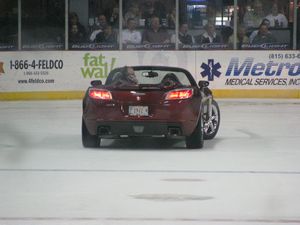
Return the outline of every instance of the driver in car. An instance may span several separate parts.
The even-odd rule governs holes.
[[[138,85],[138,81],[136,77],[134,69],[131,67],[125,66],[119,73],[118,71],[115,80],[114,78],[113,85],[120,86],[127,86]]]

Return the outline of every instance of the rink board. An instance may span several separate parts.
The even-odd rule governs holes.
[[[46,52],[40,51],[36,52],[0,52],[0,100],[62,99],[78,99],[82,97],[91,80],[99,80],[105,81],[110,71],[117,67],[128,65],[157,65],[181,67],[190,71],[197,81],[202,80],[210,80],[210,86],[213,90],[216,97],[221,98],[300,98],[300,51],[294,51],[50,51]]]

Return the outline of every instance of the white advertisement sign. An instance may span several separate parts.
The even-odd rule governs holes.
[[[205,79],[211,81],[212,87],[218,89],[300,89],[300,51],[238,51],[234,52],[230,51],[210,51],[205,54],[199,51],[196,54],[196,72],[199,76],[199,78]]]
[[[91,80],[95,80],[99,79],[105,81],[110,71],[116,67],[138,65],[154,65],[182,67],[188,70],[195,76],[196,80],[210,80],[212,89],[276,89],[280,90],[285,89],[300,89],[300,51],[44,51],[42,52],[6,52],[0,53],[0,92],[68,91],[84,91],[89,85]]]
[[[129,66],[138,65],[152,65],[175,66],[182,67],[188,69],[191,73],[195,73],[195,52],[154,51],[92,51],[88,52],[84,51],[69,52],[59,51],[50,51],[48,52],[12,52],[0,53],[0,92],[7,92],[42,91],[84,91],[89,85],[91,80],[95,80],[99,79],[105,81],[110,71],[115,68],[127,65]]]

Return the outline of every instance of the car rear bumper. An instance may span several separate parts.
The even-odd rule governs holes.
[[[129,121],[123,122],[125,121],[104,122],[90,121],[86,122],[88,128],[92,128],[96,135],[102,138],[116,138],[126,136],[131,136],[160,137],[176,137],[185,136],[188,128],[180,123],[148,121],[147,122],[141,121]]]
[[[149,105],[149,116],[130,116],[128,112],[129,104],[97,104],[92,102],[83,110],[83,119],[88,130],[91,135],[97,135],[101,137],[118,137],[123,135],[132,136],[189,136],[194,130],[197,125],[200,110],[199,101],[197,99],[190,101],[182,101],[166,102],[160,105]]]

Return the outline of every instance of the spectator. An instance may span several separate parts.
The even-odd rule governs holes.
[[[143,25],[141,24],[140,24],[141,14],[141,13],[137,4],[131,4],[127,12],[125,13],[124,20],[125,21],[127,22],[129,18],[131,18],[135,20],[135,24],[137,25]],[[145,27],[145,24],[144,25]]]
[[[111,26],[115,28],[119,28],[119,9],[118,7],[114,7],[111,15],[109,19],[109,22]]]
[[[74,23],[69,31],[70,32],[69,35],[69,42],[73,44],[77,43],[81,43],[85,41],[85,38],[84,34],[79,31],[78,25],[75,24]]]
[[[152,17],[157,16],[154,11],[154,7],[152,3],[153,2],[147,1],[144,5],[142,14],[142,18],[145,22],[145,26],[148,28],[152,27],[151,26],[151,23]]]
[[[135,19],[131,18],[130,17],[127,21],[127,29],[123,30],[122,35],[122,43],[125,44],[140,44],[142,39],[141,34],[140,32],[136,30],[136,23]]]
[[[79,41],[84,41],[86,37],[86,31],[83,25],[79,22],[79,18],[76,12],[71,12],[69,16],[69,37],[70,41],[74,41],[78,40]],[[72,42],[74,43],[76,42]]]
[[[267,25],[262,23],[259,28],[259,30],[252,43],[255,44],[257,44],[272,43],[276,42],[276,38],[270,33],[272,32],[269,32],[268,27]]]
[[[115,32],[113,31],[112,26],[108,25],[104,28],[103,32],[101,32],[97,35],[95,39],[96,41],[96,43],[110,44],[114,44],[117,43],[117,36]]]
[[[191,45],[195,43],[194,39],[192,35],[188,34],[188,24],[186,23],[184,23],[180,25],[178,37],[179,41],[179,43],[183,44],[187,44]]]
[[[176,19],[176,8],[174,7],[167,16],[167,20],[168,24],[167,25],[169,29],[175,29]]]
[[[151,18],[151,28],[150,28],[146,30],[145,31],[143,35],[143,43],[170,43],[170,36],[167,31],[163,29],[160,27],[159,18],[155,16]]]
[[[205,30],[203,34],[199,35],[196,37],[195,38],[195,42],[199,44],[206,43],[221,43],[222,41],[222,39],[220,35],[216,33],[215,27],[213,23],[209,22],[204,27]]]
[[[106,17],[104,14],[99,14],[99,16],[97,18],[98,21],[97,22],[93,29],[93,30],[90,36],[90,41],[93,42],[94,42],[96,37],[99,33],[103,32],[104,28],[108,25]]]
[[[265,16],[263,11],[262,4],[259,0],[255,0],[253,7],[253,11],[248,11],[245,13],[243,21],[244,21],[244,26],[247,28],[259,27],[264,17]]]
[[[246,35],[246,28],[242,26],[239,26],[237,29],[237,49],[242,49],[242,45],[245,44],[249,44],[249,39]],[[234,40],[233,42],[234,37],[232,34],[229,38],[229,42],[228,40],[229,46],[231,48],[233,48]]]
[[[259,30],[255,30],[250,34],[249,39],[250,43],[252,43],[254,38],[257,36]],[[270,21],[269,20],[265,18],[266,19],[263,19],[262,23],[259,25],[264,24],[268,27],[270,26]]]
[[[278,4],[276,3],[274,3],[272,7],[272,12],[268,15],[266,17],[270,22],[270,27],[274,27],[279,28],[277,27],[283,28],[287,28],[288,26],[288,21],[284,14],[279,13],[278,8]]]

